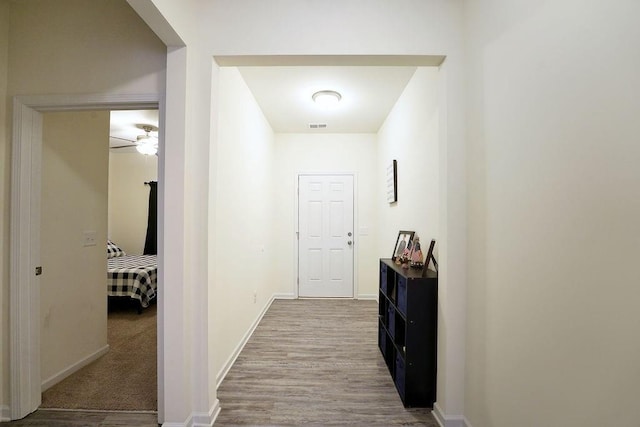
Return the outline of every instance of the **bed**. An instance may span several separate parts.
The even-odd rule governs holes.
[[[111,241],[107,241],[108,268],[107,279],[107,292],[109,297],[128,297],[138,305],[140,310],[149,306],[150,302],[156,297],[157,283],[157,255],[128,255],[121,249]]]

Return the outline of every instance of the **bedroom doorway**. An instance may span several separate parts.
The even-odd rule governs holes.
[[[157,318],[154,298],[157,281],[156,244],[145,246],[146,235],[155,235],[156,221],[149,228],[150,188],[145,183],[157,181],[157,156],[139,153],[136,136],[147,136],[142,126],[158,127],[158,110],[48,112],[43,114],[41,217],[41,253],[43,269],[41,295],[41,344],[40,361],[43,393],[41,408],[103,410],[157,411]],[[105,251],[107,240],[117,242],[122,252]],[[70,268],[69,259],[83,260]],[[157,131],[150,142],[157,144]],[[82,236],[81,244],[75,236]],[[112,274],[112,263],[117,272]]]
[[[85,112],[129,108],[156,109],[160,108],[159,95],[132,95],[49,96],[17,97],[14,102],[14,154],[12,166],[14,177],[12,181],[12,220],[11,251],[12,267],[10,277],[10,304],[11,334],[10,360],[12,365],[11,387],[11,419],[19,419],[34,411],[41,403],[42,379],[40,362],[41,342],[39,328],[41,324],[52,320],[41,316],[39,303],[42,278],[48,271],[43,265],[40,253],[40,240],[42,149],[43,113],[48,112],[73,111]],[[84,223],[80,235],[75,234],[75,244],[83,247],[91,245],[92,240],[97,246],[98,232],[90,224]],[[163,401],[164,393],[161,371],[163,365],[158,364],[157,394],[153,397],[159,402]],[[157,340],[161,343],[164,329],[162,322],[157,322]],[[162,360],[162,345],[158,345],[154,353]],[[164,418],[161,404],[158,411],[159,422]],[[163,305],[158,303],[158,312],[162,313]],[[159,280],[159,293],[161,296],[162,280]],[[160,200],[164,199],[160,187]],[[163,161],[162,155],[158,158]]]

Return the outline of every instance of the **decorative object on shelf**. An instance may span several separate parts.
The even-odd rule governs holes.
[[[387,202],[391,204],[397,202],[397,160],[392,160],[392,162],[388,165],[386,173],[387,195]]]
[[[413,231],[400,230],[394,248],[392,259],[399,264],[400,264],[404,254],[407,253],[408,256],[407,248],[410,249],[412,240],[415,232]]]
[[[401,256],[400,257],[400,263],[402,267],[402,268],[407,269],[409,268],[410,261],[413,250],[414,240],[410,240],[407,244]],[[414,238],[415,240],[415,236],[414,234]]]
[[[427,275],[429,265],[430,261],[432,261],[434,266],[435,272],[438,272],[438,266],[437,262],[433,253],[436,241],[432,239],[425,259],[422,277],[426,277]]]
[[[423,255],[421,249],[419,237],[416,235],[413,240],[411,252],[409,256],[409,267],[417,269],[422,269],[424,265],[423,260]]]

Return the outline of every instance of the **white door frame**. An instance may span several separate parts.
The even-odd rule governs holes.
[[[33,271],[40,261],[40,190],[42,134],[42,112],[53,111],[112,110],[121,109],[158,109],[162,129],[164,125],[164,102],[159,94],[132,94],[106,95],[73,95],[15,96],[13,104],[13,123],[10,234],[10,305],[10,413],[11,419],[20,419],[37,409],[41,402],[40,345],[40,300],[39,279]],[[159,202],[164,196],[164,167],[159,167]],[[159,371],[158,380],[158,402],[163,402],[164,388],[162,382],[163,375]],[[159,165],[164,165],[163,134],[161,130],[159,137]],[[158,299],[162,299],[164,282],[161,269],[159,269],[158,286]],[[164,325],[158,321],[158,337],[163,337]],[[158,361],[162,360],[162,347],[158,346]],[[159,259],[163,259],[164,248],[159,246]],[[163,230],[159,229],[159,242],[163,242],[162,236]],[[158,415],[162,419],[160,405]],[[158,369],[162,368],[159,362]]]
[[[359,239],[357,231],[358,229],[358,195],[357,172],[324,172],[298,172],[295,174],[294,217],[294,242],[293,261],[294,269],[293,294],[295,299],[299,299],[298,279],[299,281],[299,187],[299,177],[305,175],[324,175],[328,176],[347,175],[353,177],[353,246],[353,299],[358,299],[358,257]]]

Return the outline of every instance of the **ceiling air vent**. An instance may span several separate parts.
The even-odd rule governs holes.
[[[327,128],[327,124],[325,123],[309,123],[309,129],[323,129]]]

